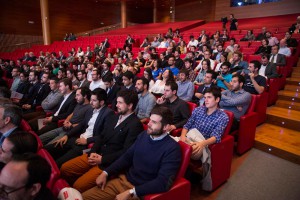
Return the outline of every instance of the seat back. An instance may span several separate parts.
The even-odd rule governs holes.
[[[20,129],[22,129],[24,131],[28,132],[32,130],[29,124],[23,119],[21,120]]]
[[[49,164],[50,164],[51,168],[51,175],[49,181],[48,180],[47,185],[48,189],[52,190],[53,187],[55,182],[59,179],[60,175],[60,171],[59,168],[58,168],[56,163],[50,154],[44,149],[40,149],[38,152],[38,156],[39,155],[46,159]]]
[[[197,104],[191,102],[187,102],[189,107],[190,114],[192,114],[193,110],[197,107]]]
[[[32,130],[31,130],[27,132],[35,136],[36,139],[38,144],[38,150],[39,150],[43,148],[43,144],[41,140],[37,134]]]
[[[192,151],[192,147],[189,145],[181,141],[179,141],[178,144],[180,145],[181,153],[182,158],[181,161],[180,167],[177,173],[176,179],[184,177],[186,170],[190,162],[190,159]]]
[[[234,117],[234,114],[232,112],[225,110],[224,111],[228,116],[229,120],[227,125],[224,131],[222,138],[223,138],[227,135],[229,135],[233,121]]]
[[[251,97],[251,101],[247,111],[246,114],[256,111],[255,110],[257,98],[257,96],[252,94]]]

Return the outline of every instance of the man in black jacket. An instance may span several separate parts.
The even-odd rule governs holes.
[[[88,144],[93,143],[98,138],[104,127],[104,123],[108,123],[108,119],[115,113],[111,109],[106,106],[106,100],[107,96],[106,91],[100,88],[96,88],[95,90],[91,92],[91,97],[90,104],[93,109],[89,109],[86,113],[83,121],[69,131],[61,138],[55,141],[51,144],[46,146],[45,147],[55,160],[59,168],[64,163],[71,159],[81,155],[82,154],[82,150],[86,149]]]
[[[107,120],[103,129],[95,143],[89,154],[84,154],[69,161],[62,165],[61,170],[62,175],[73,187],[81,192],[83,192],[95,186],[95,181],[98,175],[102,173],[102,169],[108,166],[118,158],[133,144],[137,137],[143,130],[142,124],[134,113],[135,108],[138,102],[138,95],[134,91],[128,90],[123,90],[118,93],[117,104],[118,115],[114,115]]]

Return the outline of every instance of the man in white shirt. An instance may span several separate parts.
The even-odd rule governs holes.
[[[189,47],[193,46],[197,47],[198,45],[198,40],[195,40],[194,36],[192,34],[190,37],[190,40],[187,46],[187,48],[191,48]]]
[[[280,40],[280,45],[279,52],[277,53],[285,55],[286,56],[291,56],[291,49],[288,47],[287,46],[286,40],[285,39],[281,39],[283,40]]]
[[[210,50],[209,52],[208,50],[204,52],[204,57],[197,66],[194,70],[196,72],[201,69],[202,69],[202,61],[205,59],[209,59],[210,61],[210,68],[213,69],[214,69],[215,61],[210,58],[211,56]]]
[[[56,162],[59,168],[64,163],[71,159],[76,157],[82,155],[82,150],[87,149],[87,145],[94,142],[98,138],[104,127],[104,125],[107,121],[114,113],[111,109],[106,106],[106,102],[107,96],[106,91],[100,88],[98,88],[91,92],[90,104],[93,109],[89,109],[86,113],[84,119],[76,126],[69,131],[61,138],[53,142],[53,144],[45,146],[46,150],[52,155]],[[88,104],[88,101],[85,101],[85,104]]]
[[[97,88],[101,88],[105,90],[106,88],[105,84],[104,83],[101,78],[100,73],[98,69],[93,69],[92,74],[92,82],[90,84],[89,89],[92,91]]]

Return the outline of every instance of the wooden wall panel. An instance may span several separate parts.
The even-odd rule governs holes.
[[[272,16],[289,14],[300,13],[300,1],[298,0],[283,0],[279,2],[267,3],[262,4],[258,5],[254,5],[239,7],[230,7],[230,0],[216,0],[215,19],[216,20],[220,20],[220,18],[225,16],[229,16],[230,13],[234,13],[234,14],[237,19],[246,18],[263,17],[268,16]]]
[[[184,4],[176,5],[176,21],[199,20],[198,19],[209,21],[213,21],[215,16],[214,17],[215,8],[215,4],[216,0],[201,0],[203,1],[196,0],[198,1],[189,2]]]

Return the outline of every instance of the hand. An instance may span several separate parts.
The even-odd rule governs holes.
[[[216,79],[223,80],[225,79],[220,75],[216,77],[218,78]]]
[[[185,142],[186,140],[186,136],[181,135],[180,137],[180,141]]]
[[[65,145],[68,139],[68,136],[64,135],[66,136],[64,136],[61,138],[53,142],[55,148],[56,146],[57,148],[58,143],[61,147],[63,147],[64,143]]]
[[[251,80],[254,80],[254,73],[250,73],[248,74]]]
[[[202,142],[192,142],[191,145],[193,149],[193,154],[198,153],[203,150],[204,146],[204,143]]]
[[[63,124],[64,127],[66,128],[70,128],[72,125],[69,120],[65,120]]]
[[[101,164],[102,158],[102,156],[98,154],[94,153],[91,153],[89,157],[88,158],[88,163],[92,166],[96,165]]]
[[[106,186],[107,178],[107,174],[103,172],[97,177],[96,181],[96,185],[100,188],[102,189],[100,190],[104,190],[105,184]]]
[[[52,117],[46,117],[43,122],[43,124],[46,124],[51,122],[52,121]]]
[[[166,131],[170,132],[171,132],[171,131],[176,129],[175,125],[170,125],[168,130]]]
[[[116,196],[115,200],[125,200],[129,199],[130,195],[131,197],[129,190],[127,190],[121,193]]]
[[[87,139],[83,138],[79,138],[74,142],[78,145],[86,145],[87,143]]]
[[[243,109],[243,107],[241,106],[237,106],[238,111],[240,111],[240,113]]]
[[[165,103],[166,99],[165,99],[164,95],[162,96],[161,97],[157,99],[157,104],[161,104]]]

